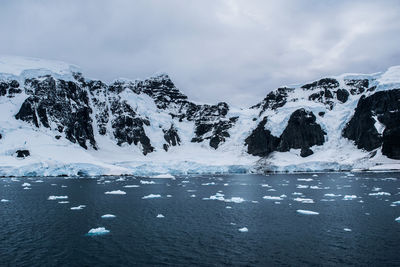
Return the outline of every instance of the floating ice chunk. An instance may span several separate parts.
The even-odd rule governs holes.
[[[310,186],[310,189],[323,189],[321,187],[317,186]]]
[[[272,189],[268,189],[267,191],[274,192],[277,190],[270,188]]]
[[[154,181],[150,181],[140,180],[140,183],[143,184],[155,184],[155,182]]]
[[[374,187],[373,186],[372,191],[376,192],[381,190],[383,188],[376,187]]]
[[[345,195],[343,199],[344,200],[352,200],[357,198],[357,196],[355,195]]]
[[[255,204],[260,202],[256,201],[251,201],[251,203],[255,203]]]
[[[400,217],[399,217],[394,220],[400,223]]]
[[[161,195],[159,194],[149,194],[149,195],[142,197],[142,199],[146,199],[157,198],[161,198]]]
[[[173,196],[171,195],[166,195],[167,198],[171,198]]]
[[[318,177],[318,175],[317,174],[313,174],[312,177]]]
[[[158,175],[153,176],[150,178],[163,179],[171,179],[175,180],[175,177],[173,175],[169,174],[160,174]]]
[[[22,184],[22,187],[28,187],[32,185],[30,183],[26,183],[26,182]]]
[[[226,202],[241,203],[245,201],[243,198],[239,197],[233,197],[229,199],[225,199],[225,203]]]
[[[32,188],[26,187],[22,188],[25,190],[30,190]]]
[[[63,185],[60,186],[63,188],[67,188],[69,186]]]
[[[57,203],[62,204],[68,204],[70,202],[68,201],[60,201]]]
[[[121,195],[125,195],[126,193],[125,191],[119,190],[115,190],[113,191],[108,191],[104,193],[106,194]]]
[[[297,210],[297,214],[298,213],[305,215],[319,215],[319,213],[317,212],[306,210]]]
[[[283,194],[279,197],[284,198],[288,197],[286,196],[288,195]]]
[[[56,186],[58,184],[51,184],[51,186]]]
[[[34,182],[39,183],[43,183],[45,181],[41,180],[37,180]]]
[[[239,228],[238,231],[241,232],[248,232],[248,228],[244,227],[243,228]]]
[[[228,186],[230,184],[226,183],[224,184],[222,185],[224,186]]]
[[[125,181],[126,179],[121,177],[121,178],[116,179],[115,181]]]
[[[69,208],[72,210],[81,210],[87,206],[85,205],[80,205],[78,206]]]
[[[196,192],[197,190],[190,189],[188,190],[186,191],[188,192]]]
[[[339,197],[342,195],[339,194],[335,195],[337,194],[330,193],[324,194],[325,197]]]
[[[203,183],[200,185],[206,186],[211,185],[215,185],[215,182],[211,182],[209,183]]]
[[[138,185],[126,185],[122,187],[126,188],[136,188],[141,186]]]
[[[299,192],[296,192],[292,193],[292,195],[303,195],[303,193]]]
[[[5,199],[1,199],[0,202],[9,202],[9,200]]]
[[[261,184],[261,187],[272,187],[270,185],[266,184]]]
[[[87,235],[92,236],[96,235],[100,235],[109,234],[107,233],[111,232],[103,227],[100,227],[96,228],[90,229],[88,233],[87,234]]]
[[[321,199],[322,202],[330,202],[335,201],[335,199]]]
[[[354,177],[355,175],[351,173],[347,173],[347,176],[350,177]]]
[[[281,202],[277,201],[275,201],[274,204],[281,204]]]
[[[314,180],[311,178],[299,178],[296,180],[301,181],[309,182]]]
[[[391,194],[387,192],[378,192],[374,193],[369,193],[370,196],[384,196],[382,195],[390,196]]]
[[[196,196],[197,195],[193,194],[189,196],[192,198],[195,198]]]
[[[111,183],[111,181],[107,180],[105,181],[103,182],[105,183]]]
[[[395,205],[400,205],[400,201],[396,201],[391,204]]]
[[[299,198],[294,198],[293,200],[298,202],[310,204],[314,203],[313,199],[306,198],[302,198],[298,197]]]
[[[350,232],[353,231],[349,228],[344,228],[343,230],[347,232]]]
[[[305,189],[309,187],[308,185],[297,185],[296,188],[301,189]]]
[[[165,216],[163,214],[159,214],[155,217],[158,218],[164,218]]]
[[[68,196],[50,196],[49,195],[48,200],[53,200],[64,199],[68,199]]]
[[[263,196],[263,199],[270,200],[279,200],[279,201],[284,199],[278,196]]]
[[[116,216],[112,214],[106,214],[104,215],[103,215],[100,217],[106,219],[111,218],[115,218]]]
[[[224,208],[228,209],[232,209],[232,207],[231,206],[227,206]]]

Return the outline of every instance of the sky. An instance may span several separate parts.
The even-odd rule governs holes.
[[[158,73],[168,73],[178,88],[195,101],[209,103],[225,101],[234,106],[246,107],[261,101],[268,92],[284,85],[305,83],[326,76],[350,72],[355,73],[372,73],[382,71],[393,65],[400,65],[400,1],[314,0],[242,0],[99,0],[0,0],[0,54],[25,56],[65,61],[80,66],[87,77],[111,82],[115,78],[143,79]]]

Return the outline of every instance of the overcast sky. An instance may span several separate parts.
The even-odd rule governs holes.
[[[260,101],[268,92],[282,85],[306,82],[325,75],[352,72],[370,73],[385,70],[388,66],[400,64],[400,1],[349,1],[345,0],[285,1],[247,0],[241,1],[219,0],[145,0],[141,1],[97,0],[90,1],[80,0],[38,0],[34,1],[0,0],[0,54],[17,55],[61,60],[79,65],[88,77],[110,81],[119,77],[134,79],[147,77],[160,72],[167,72],[179,88],[193,100],[212,103],[223,101],[239,106],[248,106]]]

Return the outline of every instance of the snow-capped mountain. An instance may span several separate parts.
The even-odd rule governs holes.
[[[0,60],[0,175],[76,175],[131,174],[144,175],[164,173],[196,173],[290,171],[348,170],[355,169],[400,169],[400,67],[392,67],[388,71],[369,75],[351,74],[325,78],[303,85],[278,88],[270,93],[259,103],[249,108],[234,108],[223,102],[211,105],[193,103],[176,87],[167,74],[162,74],[143,80],[133,80],[120,79],[108,84],[98,80],[88,79],[77,66],[60,62],[26,58],[2,56]]]

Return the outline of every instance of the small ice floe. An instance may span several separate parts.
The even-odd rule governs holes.
[[[225,200],[224,196],[225,195],[217,192],[216,194],[209,197],[210,200],[216,200],[223,201]]]
[[[277,190],[271,188],[271,189],[266,190],[270,192],[275,192]]]
[[[333,198],[329,199],[321,199],[322,202],[331,202],[335,201],[335,199],[331,199]]]
[[[26,183],[26,182],[22,184],[22,187],[29,187],[32,185],[30,183]]]
[[[391,194],[387,192],[378,192],[374,193],[369,193],[369,196],[390,196]]]
[[[241,203],[245,201],[243,198],[239,197],[231,197],[230,199],[226,199],[223,201],[227,202],[240,203]]]
[[[51,184],[51,186],[56,186],[58,184]]]
[[[150,194],[146,196],[141,197],[143,198],[141,199],[148,199],[157,198],[161,198],[161,195],[159,194]]]
[[[110,180],[106,180],[106,181],[103,182],[105,183],[111,183],[111,181]]]
[[[159,214],[155,217],[158,218],[164,218],[165,216],[163,214]]]
[[[254,201],[251,201],[251,203],[255,203],[256,204],[260,202],[256,201],[252,200]]]
[[[354,177],[355,175],[351,173],[347,173],[347,177]]]
[[[215,185],[215,182],[211,182],[209,183],[203,183],[200,185],[206,186],[211,185]]]
[[[313,174],[312,177],[318,177],[318,175],[317,174]]]
[[[171,195],[166,195],[167,198],[171,198],[173,196]]]
[[[283,200],[283,198],[279,196],[263,196],[263,199],[268,200],[277,200],[278,201]]]
[[[248,228],[246,227],[241,227],[243,228],[239,228],[238,231],[241,232],[248,232]]]
[[[198,190],[188,189],[190,190],[185,190],[188,192],[196,192]]]
[[[305,189],[310,187],[307,185],[297,185],[296,188],[301,189]]]
[[[339,197],[342,195],[339,194],[335,195],[337,194],[330,193],[324,194],[325,197]]]
[[[319,212],[317,212],[306,210],[297,210],[296,212],[300,214],[307,215],[319,215]]]
[[[68,199],[68,196],[50,196],[49,195],[48,200],[53,200],[64,199]]]
[[[266,184],[261,184],[261,187],[269,187],[267,188],[272,187],[270,185]]]
[[[125,181],[126,179],[122,177],[119,178],[114,181]]]
[[[371,214],[369,213],[365,213],[365,215],[369,216]]]
[[[190,183],[190,181],[186,180],[185,180],[180,183]]]
[[[175,177],[173,175],[169,174],[158,174],[160,175],[151,176],[151,178],[160,179],[171,179],[175,180]]]
[[[353,231],[349,228],[344,228],[343,230],[347,232],[350,232]]]
[[[103,227],[97,227],[99,228],[94,228],[90,229],[88,233],[87,234],[87,235],[92,236],[98,235],[102,235],[110,233],[111,232]]]
[[[303,195],[303,193],[299,192],[296,192],[292,193],[292,195]]]
[[[311,178],[298,178],[297,181],[302,181],[309,182],[314,180]]]
[[[193,194],[189,196],[192,198],[195,198],[196,196],[197,195]]]
[[[382,188],[377,187],[373,187],[371,191],[372,191],[376,192],[381,190]]]
[[[343,200],[352,200],[357,198],[357,196],[355,195],[345,195],[343,198]]]
[[[57,203],[62,204],[68,204],[70,202],[68,201],[60,201]]]
[[[277,201],[275,201],[274,204],[281,204],[281,202]]]
[[[105,194],[120,195],[125,195],[126,193],[125,191],[119,190],[115,190],[113,191],[109,191],[105,192]]]
[[[229,184],[228,183],[224,183],[223,186],[228,186]]]
[[[324,189],[318,186],[310,186],[310,189]]]
[[[85,205],[80,205],[78,206],[69,208],[72,210],[81,210],[87,206]]]
[[[399,217],[394,220],[400,223],[400,217]]]
[[[1,199],[0,202],[9,202],[9,200],[5,199]]]
[[[313,199],[306,198],[302,198],[298,197],[299,198],[295,198],[292,200],[303,203],[310,204],[314,203]]]
[[[138,185],[126,185],[122,187],[126,188],[137,188],[141,186]]]
[[[230,225],[236,225],[236,223],[231,222]]]
[[[61,185],[61,188],[67,188],[69,186],[63,185]]]
[[[396,206],[400,206],[400,201],[394,201],[396,202],[392,202],[392,205]]]
[[[34,182],[39,183],[43,183],[45,181],[41,180],[37,180]]]
[[[117,217],[115,215],[111,214],[104,214],[106,215],[102,215],[101,218],[106,219],[113,218]]]
[[[232,209],[232,207],[231,206],[227,206],[224,208],[228,209]]]
[[[25,187],[22,189],[26,190],[30,190],[32,188],[28,187]]]
[[[150,181],[140,180],[140,183],[143,184],[155,184],[155,182],[154,181]]]

